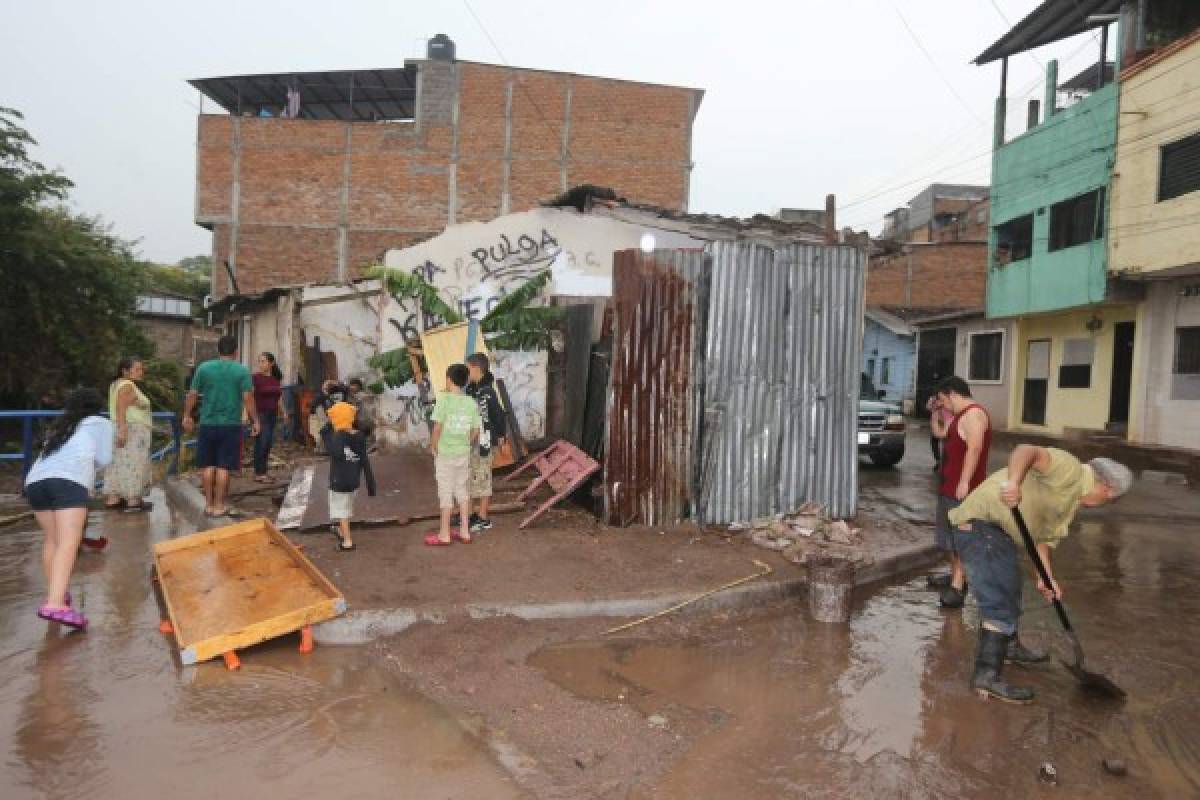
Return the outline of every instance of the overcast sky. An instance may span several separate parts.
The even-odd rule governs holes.
[[[838,194],[841,223],[878,232],[883,213],[906,202],[929,182],[988,182],[993,107],[999,81],[999,64],[979,68],[968,63],[1040,0],[856,0],[717,3],[647,0],[576,3],[563,0],[468,0],[500,53],[460,0],[329,0],[166,2],[159,0],[11,0],[6,5],[4,47],[0,49],[0,105],[21,109],[45,164],[61,168],[76,184],[71,203],[80,211],[103,216],[147,258],[166,261],[210,251],[210,234],[193,223],[197,94],[184,82],[190,78],[235,74],[397,66],[424,53],[424,40],[441,31],[452,36],[462,59],[700,87],[707,91],[695,123],[691,210],[740,215],[786,207],[822,207],[827,192]],[[1096,58],[1091,34],[1015,59],[1010,69],[1010,136],[1023,126],[1026,98],[1041,96],[1038,62],[1059,56],[1064,80]]]

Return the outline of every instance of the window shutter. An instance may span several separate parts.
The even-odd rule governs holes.
[[[1200,134],[1196,134],[1162,147],[1161,154],[1159,192],[1159,201],[1171,199],[1200,189]]]

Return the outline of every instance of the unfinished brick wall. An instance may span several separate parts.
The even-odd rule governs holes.
[[[946,242],[931,244],[914,244],[897,253],[883,256],[874,256],[869,260],[866,284],[866,305],[871,306],[893,306],[929,309],[955,309],[980,308],[984,307],[987,262],[985,242]]]
[[[587,183],[610,186],[631,200],[685,210],[691,172],[691,129],[700,94],[695,90],[472,63],[427,61],[419,63],[420,101],[416,121],[358,122],[200,115],[198,132],[196,222],[213,230],[214,294],[219,297],[231,292],[223,261],[233,264],[240,293],[255,293],[277,285],[355,278],[386,251],[440,231],[447,225],[533,208],[571,186]]]

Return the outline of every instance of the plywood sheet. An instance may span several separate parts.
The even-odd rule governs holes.
[[[469,323],[465,322],[445,326],[421,334],[421,343],[424,357],[429,371],[430,383],[434,392],[440,392],[444,388],[446,371],[453,363],[463,363],[467,354],[468,329]],[[477,330],[475,346],[473,352],[489,355],[481,330]]]
[[[257,519],[158,543],[154,548],[156,570],[184,663],[195,663],[330,619],[345,610],[345,600],[339,591],[266,519]]]

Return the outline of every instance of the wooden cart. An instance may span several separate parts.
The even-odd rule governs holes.
[[[224,655],[228,667],[238,667],[237,650],[289,633],[302,631],[302,653],[312,649],[310,626],[345,612],[346,600],[324,575],[282,534],[266,519],[255,519],[154,544],[155,573],[170,617],[162,626],[163,633],[173,633],[185,666]]]

